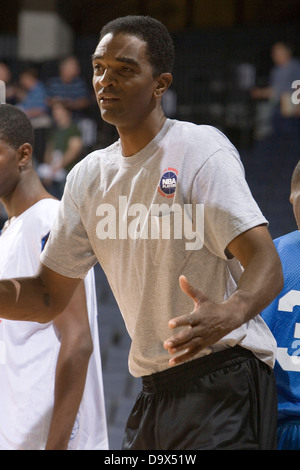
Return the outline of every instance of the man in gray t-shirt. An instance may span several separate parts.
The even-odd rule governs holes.
[[[236,282],[243,272],[236,259],[230,260],[226,254],[227,245],[240,234],[256,226],[265,225],[266,221],[252,198],[245,180],[239,156],[230,142],[217,130],[208,126],[199,126],[167,119],[162,129],[148,145],[135,155],[123,157],[119,142],[107,149],[96,151],[83,160],[70,175],[62,202],[63,208],[52,229],[52,233],[42,258],[44,264],[68,277],[83,278],[98,259],[106,274],[125,320],[132,342],[129,358],[129,369],[134,376],[148,375],[168,368],[169,355],[163,344],[169,336],[168,321],[190,311],[192,307],[191,299],[181,291],[178,284],[179,276],[184,275],[192,285],[197,286],[215,302],[222,302],[236,290]],[[266,363],[273,367],[275,341],[261,318],[257,316],[222,338],[216,343],[201,350],[199,356],[237,344],[251,350]]]
[[[93,152],[75,167],[69,175],[60,211],[43,254],[40,275],[34,279],[6,281],[0,284],[0,315],[6,318],[47,322],[59,313],[81,278],[99,260],[108,278],[132,340],[129,361],[131,374],[143,377],[143,390],[127,423],[123,445],[124,449],[216,449],[273,448],[276,441],[276,396],[272,371],[275,347],[274,339],[259,315],[260,311],[273,300],[283,286],[280,262],[263,217],[247,186],[238,152],[223,134],[214,128],[166,119],[161,108],[161,98],[172,82],[173,43],[162,23],[147,17],[127,17],[113,21],[104,27],[93,57],[93,84],[103,120],[116,126],[121,139],[109,148]]]

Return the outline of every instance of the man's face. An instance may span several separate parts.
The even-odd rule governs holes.
[[[278,43],[273,46],[271,53],[271,56],[273,61],[275,65],[281,66],[286,64],[291,58],[291,53],[287,47],[284,44]]]
[[[134,36],[127,34],[119,34],[115,36],[108,34],[98,43],[93,59],[93,84],[100,110],[103,119],[121,129],[132,129],[143,121],[155,107],[156,101],[154,97],[154,92],[157,83],[153,75],[152,68],[147,58],[147,44],[142,40]]]
[[[80,74],[80,69],[79,64],[76,59],[72,57],[67,59],[61,64],[60,71],[60,75],[63,82],[67,83],[72,82],[72,80]]]
[[[18,151],[12,147],[4,141],[0,139],[0,199],[9,195],[13,191],[16,186],[18,182],[20,177],[19,162],[18,155]]]
[[[293,207],[294,214],[298,228],[299,231],[300,229],[300,187],[292,187],[290,198],[290,202],[292,203]]]

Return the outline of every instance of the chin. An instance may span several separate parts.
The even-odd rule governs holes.
[[[129,128],[130,130],[129,122],[130,121],[123,118],[120,118],[120,116],[112,115],[105,113],[103,113],[102,116],[103,121],[115,127],[117,131],[121,129],[125,129]]]
[[[106,110],[102,110],[100,109],[101,116],[102,120],[109,124],[116,126],[117,126],[119,120],[118,119],[115,115],[116,114],[111,113]]]

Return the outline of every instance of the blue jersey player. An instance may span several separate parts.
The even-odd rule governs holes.
[[[298,230],[278,238],[274,242],[281,259],[284,277],[284,287],[279,295],[262,313],[263,318],[271,330],[277,341],[277,348],[275,368],[278,396],[278,449],[285,450],[300,450],[300,444],[300,160],[292,175],[290,200],[293,206],[294,213],[297,224]]]

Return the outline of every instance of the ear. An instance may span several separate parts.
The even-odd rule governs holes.
[[[21,171],[25,169],[32,161],[32,146],[28,143],[24,143],[19,147],[18,152],[19,164],[19,168]]]
[[[156,80],[157,80],[157,84],[155,90],[154,89],[154,94],[156,98],[161,98],[162,96],[165,92],[170,86],[172,82],[173,78],[171,73],[164,73],[160,75],[159,75]]]

